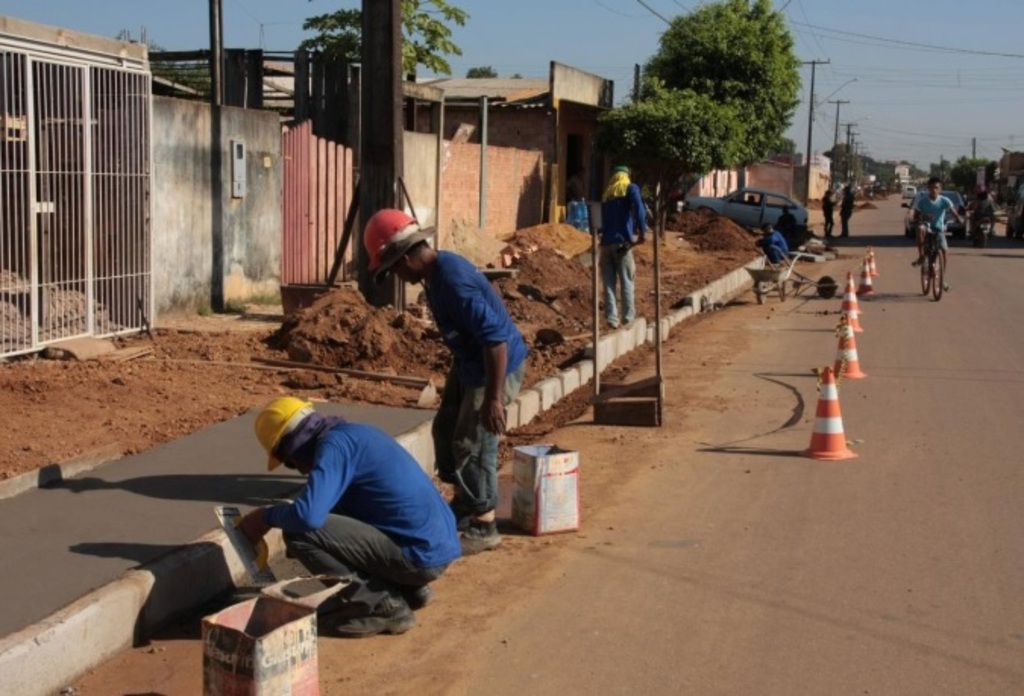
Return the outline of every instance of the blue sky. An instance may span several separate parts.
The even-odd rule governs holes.
[[[801,60],[831,60],[817,69],[816,101],[842,99],[840,123],[854,122],[853,130],[868,154],[879,159],[905,159],[922,164],[971,154],[972,138],[977,138],[977,155],[997,159],[1003,147],[1024,150],[1024,42],[1019,41],[1024,21],[1024,0],[861,0],[855,3],[832,0],[774,0],[789,18]],[[615,80],[618,97],[629,93],[635,63],[643,63],[655,52],[667,18],[687,12],[701,3],[687,0],[451,0],[471,15],[466,27],[457,28],[454,37],[465,53],[451,60],[454,76],[463,76],[469,67],[491,65],[503,76],[546,77],[549,61],[556,60]],[[110,37],[127,28],[136,39],[144,28],[150,40],[174,51],[208,47],[207,0],[0,0],[0,13]],[[223,0],[226,46],[291,51],[304,36],[301,25],[305,17],[357,5],[353,0]],[[823,103],[815,112],[812,149],[817,153],[832,147],[837,106]],[[789,132],[802,152],[807,146],[809,67],[805,67],[802,101]],[[941,51],[895,43],[899,41],[945,47]],[[977,55],[978,50],[1007,56]]]

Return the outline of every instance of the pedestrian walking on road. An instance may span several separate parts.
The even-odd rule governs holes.
[[[822,209],[824,217],[824,234],[826,238],[831,238],[834,227],[834,207],[835,203],[833,190],[829,189],[825,193],[822,200]]]
[[[429,477],[401,445],[384,432],[372,426],[317,414],[311,403],[292,397],[281,397],[268,404],[255,420],[256,437],[268,455],[268,469],[272,471],[281,465],[307,476],[306,485],[291,503],[258,508],[239,521],[242,532],[255,545],[272,528],[281,528],[289,557],[296,559],[313,574],[331,574],[350,578],[351,583],[343,592],[343,600],[333,616],[338,622],[327,632],[350,638],[402,633],[416,625],[412,611],[428,604],[433,594],[428,584],[439,578],[461,554],[454,516]]]
[[[843,190],[843,195],[840,206],[841,232],[841,237],[849,237],[849,221],[854,211],[855,199],[850,185],[846,185]]]
[[[524,378],[527,346],[499,295],[482,273],[464,258],[451,252],[434,250],[426,243],[434,231],[421,228],[411,216],[399,210],[383,209],[372,216],[364,231],[364,245],[370,258],[370,269],[379,283],[391,272],[407,283],[422,283],[434,320],[453,357],[432,429],[437,471],[441,480],[456,487],[452,507],[460,524],[463,556],[499,547],[501,540],[495,520],[498,501],[498,445],[506,429],[506,406],[517,396]]]
[[[635,261],[631,250],[633,245],[645,242],[646,228],[646,208],[639,187],[630,181],[628,168],[619,166],[614,169],[602,199],[600,241],[600,269],[602,278],[605,318],[608,326],[613,329],[618,327],[620,318],[616,302],[617,284],[621,286],[622,322],[627,325],[635,319],[634,281],[635,277]]]

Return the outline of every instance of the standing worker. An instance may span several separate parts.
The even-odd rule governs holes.
[[[628,324],[634,320],[636,314],[634,296],[635,261],[631,250],[633,245],[645,242],[646,229],[646,207],[641,195],[639,187],[630,181],[628,167],[619,166],[614,169],[602,198],[600,241],[600,267],[604,290],[605,317],[608,326],[613,329],[619,327],[619,316],[616,303],[616,282],[621,284],[622,319],[624,324]]]
[[[854,210],[855,199],[850,185],[846,185],[843,190],[843,195],[840,206],[841,232],[841,237],[849,237],[849,222]]]
[[[311,403],[292,397],[281,397],[268,404],[255,420],[256,437],[268,455],[268,471],[283,465],[308,477],[305,486],[292,503],[258,508],[240,520],[240,529],[254,545],[273,527],[281,528],[289,557],[296,558],[313,574],[330,574],[351,578],[332,633],[350,638],[402,633],[416,625],[412,611],[426,605],[432,597],[430,586],[460,554],[455,518],[431,480],[404,448],[384,432],[372,426],[317,414]]]
[[[822,208],[824,219],[824,236],[828,238],[832,237],[834,226],[834,192],[830,189],[825,192],[822,201]]]
[[[527,349],[522,337],[499,295],[481,272],[461,256],[451,252],[434,250],[426,242],[434,230],[421,228],[411,216],[397,209],[384,209],[371,216],[364,231],[364,243],[377,283],[393,272],[405,283],[422,283],[434,319],[444,341],[454,355],[432,431],[439,479],[456,487],[452,507],[460,524],[463,556],[496,548],[502,542],[495,523],[498,500],[497,458],[499,441],[506,429],[506,406],[517,396],[523,382]]]

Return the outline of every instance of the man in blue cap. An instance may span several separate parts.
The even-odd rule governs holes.
[[[625,324],[632,322],[636,315],[634,295],[635,261],[631,250],[633,245],[645,242],[646,226],[646,209],[639,187],[630,181],[628,167],[618,165],[614,170],[602,198],[599,265],[604,289],[604,308],[607,325],[613,329],[619,326],[619,315],[616,300],[617,284],[621,284],[622,320]]]

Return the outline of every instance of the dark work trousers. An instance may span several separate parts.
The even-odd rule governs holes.
[[[353,518],[331,514],[321,529],[300,533],[284,532],[288,556],[297,560],[313,574],[328,574],[350,577],[352,584],[341,593],[342,598],[352,605],[361,605],[364,613],[368,613],[385,601],[404,601],[404,594],[434,581],[445,572],[447,565],[429,568],[418,568],[405,557],[400,547],[388,536],[376,528]]]
[[[478,515],[494,510],[498,503],[498,448],[500,436],[487,431],[481,424],[479,414],[486,388],[464,386],[453,366],[446,379],[439,408],[432,425],[436,467],[440,479],[457,487],[456,493],[461,507],[467,513]],[[526,363],[504,378],[503,400],[506,405],[515,399],[522,385]]]

